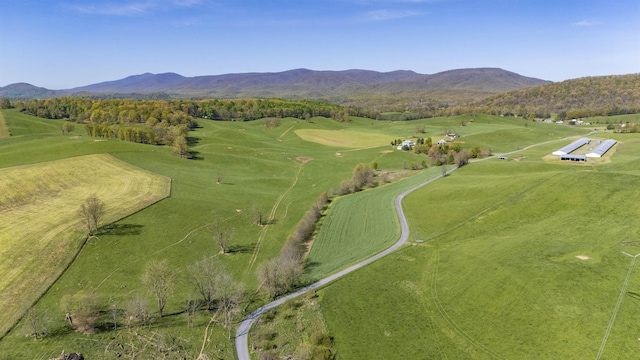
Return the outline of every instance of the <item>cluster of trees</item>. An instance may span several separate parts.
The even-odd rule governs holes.
[[[471,156],[469,151],[461,148],[460,144],[451,144],[453,145],[446,144],[435,144],[430,147],[427,153],[430,159],[431,165],[439,166],[444,165],[453,165],[462,166],[467,164]]]
[[[281,118],[290,117],[307,120],[315,116],[320,116],[334,119],[340,121],[348,121],[350,113],[349,109],[342,106],[319,101],[305,100],[257,99],[240,99],[238,100],[203,100],[191,102],[189,114],[195,117],[212,119],[217,120],[233,120],[237,121],[254,120],[264,118]]]
[[[316,228],[317,223],[320,219],[324,210],[329,202],[329,196],[324,192],[316,201],[312,208],[307,212],[297,226],[295,231],[288,239],[283,247],[279,256],[268,261],[260,266],[258,270],[258,280],[271,299],[275,298],[290,291],[299,284],[303,272],[304,264],[304,259],[306,252],[306,245],[312,238]]]
[[[637,133],[640,131],[639,127],[637,123],[633,123],[627,122],[628,123],[620,124],[616,124],[615,126],[612,124],[607,125],[607,129],[612,130],[613,130],[618,133]]]
[[[99,137],[109,139],[115,139],[146,144],[157,145],[175,145],[176,140],[180,138],[186,142],[187,135],[190,128],[186,125],[166,126],[160,123],[134,126],[129,126],[117,124],[99,123],[89,123],[84,125],[86,134],[93,137]]]
[[[54,119],[65,119],[62,130],[64,134],[73,130],[72,122],[85,124],[84,127],[87,134],[93,137],[111,138],[140,143],[156,145],[171,145],[180,157],[190,157],[187,138],[188,131],[196,127],[197,123],[189,113],[192,109],[190,102],[182,101],[168,101],[121,99],[99,99],[65,97],[42,100],[18,101],[13,105],[21,111],[43,118]]]
[[[330,196],[340,196],[361,191],[366,188],[371,188],[377,186],[378,183],[374,166],[366,164],[358,164],[354,169],[353,174],[351,178],[343,182],[336,188],[330,191]],[[375,164],[376,168],[377,164]]]
[[[145,100],[123,99],[100,99],[84,97],[63,97],[39,100],[16,101],[12,104],[8,99],[3,99],[2,106],[7,108],[13,106],[26,113],[43,118],[54,119],[67,119],[76,123],[143,124],[150,120],[160,123],[165,122],[172,125],[185,124],[190,125],[194,118],[203,118],[215,120],[223,120],[244,121],[265,118],[281,118],[290,117],[307,120],[312,117],[319,116],[335,119],[339,121],[348,121],[350,115],[360,115],[360,110],[320,101],[304,100],[260,99],[225,99],[203,100]]]

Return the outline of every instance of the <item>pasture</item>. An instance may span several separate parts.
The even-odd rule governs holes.
[[[308,275],[312,281],[318,280],[349,265],[356,263],[387,248],[395,242],[400,235],[400,227],[394,205],[394,200],[397,195],[429,179],[441,175],[441,168],[432,167],[415,175],[381,187],[341,197],[335,200],[328,209],[307,258],[307,267]]]
[[[260,263],[277,255],[286,239],[318,196],[349,177],[356,163],[376,161],[388,169],[400,169],[406,161],[417,158],[414,154],[403,152],[391,153],[381,152],[385,147],[370,149],[356,149],[327,147],[302,140],[293,130],[297,128],[349,128],[350,124],[340,124],[328,119],[316,118],[310,123],[284,118],[280,127],[267,129],[262,121],[242,123],[201,121],[201,127],[192,133],[197,160],[188,161],[174,156],[169,148],[122,142],[113,140],[97,141],[82,135],[78,128],[70,137],[44,126],[26,127],[23,134],[0,140],[0,168],[8,169],[21,164],[36,164],[89,154],[107,153],[134,166],[173,179],[171,197],[116,222],[96,238],[90,240],[74,262],[38,302],[36,307],[48,316],[51,332],[59,334],[36,342],[24,336],[29,330],[27,322],[22,321],[0,340],[0,353],[10,357],[44,357],[58,355],[62,348],[82,351],[85,356],[102,356],[113,336],[133,336],[126,328],[118,332],[98,331],[88,343],[85,336],[66,327],[60,303],[63,297],[91,295],[104,311],[104,322],[108,321],[106,310],[113,307],[122,308],[131,298],[142,297],[152,304],[153,299],[142,287],[140,278],[145,267],[152,260],[166,260],[178,277],[175,295],[169,299],[166,317],[152,329],[135,329],[141,334],[157,334],[160,326],[163,336],[178,337],[186,353],[196,358],[202,346],[203,332],[209,331],[203,352],[233,359],[231,344],[219,326],[207,327],[209,316],[202,312],[192,328],[187,327],[183,312],[185,299],[196,297],[196,291],[188,276],[187,266],[205,257],[218,256],[236,280],[243,283],[249,293],[257,289],[256,270]],[[230,253],[225,256],[216,255],[219,250],[212,239],[212,229],[215,222],[234,230]],[[30,123],[48,123],[44,120],[26,116],[15,111],[5,111],[5,116],[18,125],[25,119]],[[252,225],[252,212],[258,208],[269,220],[263,227]]]
[[[267,128],[263,120],[248,122],[220,122],[200,120],[200,127],[191,133],[196,160],[185,160],[174,156],[169,148],[115,141],[96,141],[85,136],[78,125],[72,135],[62,135],[59,130],[60,122],[35,118],[8,109],[3,111],[13,137],[0,139],[0,170],[28,164],[38,164],[86,155],[106,153],[135,167],[172,179],[172,189],[170,197],[120,220],[88,242],[73,263],[37,303],[36,307],[49,317],[48,327],[54,335],[37,341],[24,336],[28,331],[28,324],[23,320],[0,340],[0,353],[7,357],[48,358],[59,354],[61,350],[78,351],[89,357],[100,357],[113,352],[108,346],[115,338],[121,343],[141,345],[142,338],[173,339],[187,356],[195,358],[202,351],[210,356],[228,359],[235,357],[225,333],[219,326],[208,327],[209,314],[201,312],[192,327],[188,327],[183,313],[186,300],[197,296],[186,267],[203,258],[213,256],[221,260],[235,279],[243,284],[250,294],[258,288],[256,270],[261,263],[277,255],[286,239],[294,230],[297,223],[319,195],[349,178],[356,164],[377,162],[380,169],[394,171],[429,158],[404,151],[394,151],[389,144],[392,139],[431,136],[435,139],[445,130],[453,129],[464,136],[460,139],[465,147],[495,140],[496,149],[514,150],[527,141],[557,139],[576,134],[576,129],[532,123],[526,127],[521,122],[490,116],[477,116],[463,127],[459,124],[468,117],[423,120],[408,122],[380,122],[356,118],[350,123],[339,123],[328,119],[314,118],[309,122],[283,118],[279,127]],[[74,332],[66,326],[60,303],[65,296],[92,295],[103,311],[102,322],[107,323],[107,309],[120,309],[132,298],[142,298],[153,304],[153,299],[141,285],[141,276],[146,265],[152,260],[166,260],[178,277],[175,293],[168,301],[165,318],[157,320],[150,327],[120,328],[114,331],[106,325],[90,336]],[[296,131],[306,129],[328,131],[340,141],[340,134],[349,132],[375,134],[383,143],[377,146],[370,143],[363,147],[328,146],[302,139]],[[212,227],[215,222],[234,230],[230,253],[222,257],[212,239]],[[259,209],[269,220],[264,227],[252,225],[252,211]],[[333,271],[352,260],[343,258],[318,273]],[[528,134],[517,141],[510,138],[508,130]],[[258,306],[263,300],[259,298],[246,305],[247,311]],[[373,198],[364,203],[379,206],[385,202]],[[417,133],[416,125],[424,125],[426,133]],[[321,251],[325,260],[330,252]],[[397,184],[416,181],[411,178]],[[346,202],[359,202],[345,197]],[[362,251],[374,252],[373,247]],[[384,187],[374,191],[385,192]]]
[[[407,247],[319,291],[321,309],[339,354],[345,358],[388,359],[401,355],[407,358],[541,359],[545,358],[633,358],[637,352],[639,334],[634,316],[640,305],[637,298],[640,274],[629,271],[632,259],[620,252],[639,237],[637,221],[640,209],[632,204],[640,181],[636,151],[640,139],[634,135],[625,137],[611,162],[588,167],[571,164],[548,164],[541,160],[554,145],[547,145],[524,151],[522,162],[491,160],[469,165],[407,197],[404,203],[413,237],[425,241]],[[614,322],[613,316],[623,283],[629,273],[629,281]]]
[[[57,278],[69,264],[82,244],[85,232],[77,211],[86,198],[94,194],[106,204],[106,215],[103,224],[112,222],[141,209],[169,195],[170,187],[169,179],[134,167],[105,154],[72,158],[37,164],[0,169],[0,260],[0,306],[7,311],[0,313],[0,333],[4,334],[22,314]]]
[[[10,136],[7,124],[3,115],[1,111],[0,114],[0,138],[6,137]]]

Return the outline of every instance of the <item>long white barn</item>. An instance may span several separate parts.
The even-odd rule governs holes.
[[[582,138],[578,140],[577,140],[566,146],[552,153],[554,155],[566,155],[572,152],[585,145],[590,143],[591,140],[587,138]]]
[[[599,144],[599,145],[590,152],[586,154],[586,157],[595,158],[600,158],[617,143],[617,141],[612,139],[607,139]]]

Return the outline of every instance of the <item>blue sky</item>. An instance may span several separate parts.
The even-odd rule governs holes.
[[[555,81],[587,76],[640,73],[640,0],[281,0],[117,0],[95,1],[66,0],[54,1],[18,0],[0,0],[0,87],[20,81],[53,89],[61,89],[118,79],[135,74],[173,72],[186,76],[247,72],[275,72],[298,68],[321,70],[365,69],[378,71],[409,70],[427,74],[453,69],[479,67],[498,67],[524,75]]]

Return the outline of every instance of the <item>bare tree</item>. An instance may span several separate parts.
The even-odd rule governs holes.
[[[118,308],[116,304],[114,303],[109,309],[109,313],[113,326],[113,330],[117,330],[117,327],[118,319],[122,311],[122,310]]]
[[[25,316],[27,321],[30,326],[32,333],[31,335],[34,336],[35,340],[38,340],[41,335],[44,335],[46,326],[45,325],[45,317],[42,311],[35,307],[31,307],[26,311]]]
[[[201,305],[201,301],[197,299],[192,299],[190,296],[185,302],[184,304],[185,314],[187,318],[187,323],[189,328],[193,327],[195,315]]]
[[[61,302],[61,306],[65,314],[65,318],[71,327],[80,332],[86,333],[94,331],[98,322],[100,310],[97,300],[93,294],[81,293],[79,294],[67,294],[62,297]]]
[[[88,236],[94,236],[98,228],[100,221],[105,215],[105,206],[103,202],[94,194],[87,198],[84,203],[80,205],[79,213],[86,227],[88,232]]]
[[[217,221],[214,231],[214,239],[216,243],[221,249],[221,254],[225,254],[229,251],[229,246],[232,240],[233,234],[232,230],[228,228],[223,228]]]
[[[287,291],[295,287],[298,283],[303,273],[303,269],[300,258],[298,254],[291,251],[283,252],[278,259],[278,263],[279,269],[278,271],[282,285],[283,289]]]
[[[125,311],[127,323],[130,326],[132,322],[139,322],[145,325],[147,320],[149,319],[149,315],[147,311],[148,301],[139,297],[125,302]]]
[[[211,256],[210,258],[205,258],[187,267],[193,281],[196,286],[198,291],[202,296],[206,306],[207,310],[212,310],[216,289],[217,276],[224,269],[221,263]]]
[[[231,339],[231,332],[233,325],[233,320],[234,316],[239,310],[239,306],[243,297],[244,291],[240,283],[236,283],[230,275],[226,273],[221,273],[218,278],[218,293],[219,295],[218,310],[222,315],[224,327],[228,330],[228,339]]]
[[[276,257],[263,264],[258,268],[258,278],[259,282],[266,290],[269,296],[272,300],[282,293],[282,283],[280,279],[278,260]]]
[[[442,165],[441,166],[441,171],[442,177],[446,177],[448,174],[448,166],[444,164]]]
[[[172,294],[175,286],[175,277],[172,271],[168,266],[166,260],[161,260],[163,261],[152,262],[148,265],[143,275],[142,280],[143,284],[151,294],[155,296],[157,303],[159,316],[162,317],[164,309],[166,305],[168,297]]]
[[[264,220],[262,211],[256,206],[254,206],[253,211],[253,221],[254,225],[256,225],[260,226],[264,225]]]

